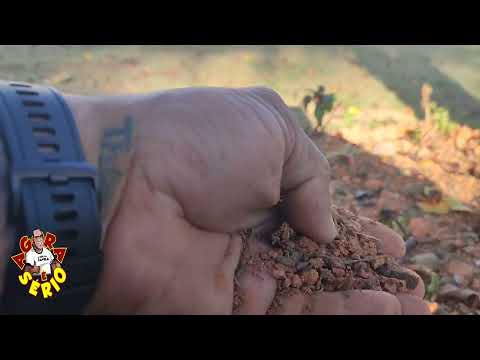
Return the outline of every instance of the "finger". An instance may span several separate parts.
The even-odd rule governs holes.
[[[395,296],[385,292],[366,290],[353,290],[344,292],[318,293],[313,295],[311,301],[311,314],[318,315],[400,315],[403,310],[399,301]]]
[[[283,300],[281,306],[273,313],[276,315],[296,315],[308,313],[319,315],[349,315],[378,314],[398,314],[398,305],[394,300],[393,296],[388,296],[389,294],[381,292],[373,292],[374,294],[353,295],[350,304],[344,300],[347,293],[325,293],[321,295],[316,295],[314,299],[310,299],[304,294],[296,294]],[[400,294],[396,296],[401,308],[401,315],[429,315],[430,313],[427,304],[423,301],[421,297],[407,294]],[[371,306],[366,306],[365,301],[371,301],[372,299],[376,300],[372,303],[366,303]],[[313,306],[309,311],[308,304],[313,304]]]
[[[404,294],[400,294],[396,296],[401,305],[403,315],[432,315],[426,303],[420,297]]]
[[[378,239],[378,245],[383,253],[392,256],[396,258],[400,258],[404,256],[406,252],[405,242],[401,236],[391,229],[385,225],[375,221],[369,219],[364,217],[360,217],[360,222],[362,226],[362,229],[365,233]]]
[[[314,178],[287,193],[285,202],[286,216],[290,224],[296,231],[306,235],[318,243],[326,243],[332,241],[337,234],[336,228],[331,215],[330,206],[330,199],[325,187],[326,185],[325,181],[318,178]]]
[[[241,303],[236,310],[234,314],[245,315],[265,315],[274,298],[277,288],[277,284],[275,279],[270,274],[265,271],[258,271],[254,266],[246,265],[240,271],[237,278],[238,285],[237,290],[241,300]],[[261,242],[257,236],[252,235],[246,242],[244,251],[246,259],[253,257],[257,254],[270,250],[271,246],[265,242]]]
[[[225,251],[224,258],[222,266],[222,270],[227,274],[234,274],[237,267],[239,263],[242,251],[242,239],[240,235],[236,234],[231,234],[229,242]]]
[[[361,216],[360,222],[365,233],[378,239],[378,245],[383,253],[398,258],[404,257],[406,250],[403,238],[393,230],[381,223],[362,217]],[[408,291],[409,294],[423,298],[425,291],[425,286],[423,281],[419,275],[410,269],[403,268],[404,271],[416,277],[418,281],[416,288]]]
[[[304,314],[308,305],[309,301],[308,296],[301,293],[297,293],[287,298],[283,299],[280,306],[272,312],[272,315],[297,315]]]
[[[214,277],[215,289],[223,289],[233,291],[234,287],[233,283],[236,269],[239,264],[242,251],[242,240],[239,234],[231,234],[226,236],[228,238],[226,247],[220,259],[221,263],[220,266],[215,268]],[[215,248],[208,252],[214,255]]]
[[[330,171],[328,163],[325,157],[304,133],[299,133],[297,137],[297,141],[292,154],[285,166],[283,176],[283,189],[285,196],[284,208],[287,219],[294,229],[320,243],[324,243],[332,241],[337,234],[336,228],[332,218],[331,209],[331,201],[329,189],[330,175]]]
[[[329,191],[330,171],[328,161],[300,127],[285,103],[277,93],[267,88],[252,88],[251,93],[278,115],[279,123],[283,130],[285,135],[286,146],[282,182],[282,191],[284,195],[284,209],[287,220],[293,228],[318,242],[330,242],[336,235],[336,228],[333,221],[330,208],[331,204]]]
[[[267,312],[274,298],[277,287],[276,280],[268,274],[263,272],[262,273],[258,273],[247,271],[243,271],[238,278],[239,285],[237,290],[241,299],[241,303],[234,313],[240,315],[265,315]]]
[[[416,273],[412,270],[406,268],[402,268],[402,270],[410,274],[418,279],[418,281],[417,286],[413,289],[408,289],[408,294],[414,296],[421,298],[423,298],[425,294],[425,286],[423,281],[421,277]]]

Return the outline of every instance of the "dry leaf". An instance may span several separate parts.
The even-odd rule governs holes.
[[[428,201],[418,202],[417,204],[421,210],[427,213],[437,214],[440,215],[447,214],[451,211],[464,212],[473,212],[473,210],[459,201],[451,197],[444,197],[441,201],[435,202]]]
[[[459,201],[453,198],[449,197],[448,196],[445,200],[448,204],[450,208],[452,211],[465,212],[472,212],[473,210],[465,205]]]
[[[448,214],[450,210],[450,206],[448,202],[446,200],[442,200],[442,201],[434,203],[428,202],[418,202],[417,204],[421,210],[427,213],[430,213],[440,215]]]
[[[480,294],[470,289],[461,289],[452,285],[448,284],[441,288],[438,294],[438,300],[450,300],[462,302],[468,306],[474,308],[478,308],[480,304]]]
[[[427,305],[431,313],[431,314],[435,314],[438,310],[439,306],[438,303],[434,302],[427,302]]]

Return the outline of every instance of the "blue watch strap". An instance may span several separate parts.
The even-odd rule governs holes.
[[[72,114],[61,95],[53,88],[22,83],[15,83],[0,81],[0,133],[4,141],[9,163],[9,221],[16,227],[13,255],[19,252],[18,241],[21,236],[32,234],[33,230],[39,228],[57,235],[56,246],[67,247],[67,256],[62,266],[68,275],[68,279],[60,292],[53,298],[43,299],[30,296],[18,279],[19,269],[11,260],[7,269],[3,294],[2,313],[49,314],[81,314],[94,293],[103,262],[101,248],[101,228],[97,190],[97,180],[96,169],[86,162],[77,128]]]

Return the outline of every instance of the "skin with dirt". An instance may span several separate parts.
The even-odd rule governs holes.
[[[330,292],[352,290],[372,290],[383,291],[393,294],[403,293],[416,288],[419,279],[411,274],[404,271],[394,258],[384,255],[377,247],[378,242],[376,238],[362,232],[362,227],[356,215],[343,208],[332,207],[333,217],[339,234],[330,244],[320,245],[308,238],[297,233],[285,221],[272,232],[265,234],[258,234],[251,230],[243,232],[244,248],[239,268],[255,273],[266,272],[270,273],[277,281],[277,292],[269,312],[274,314],[276,309],[280,306],[284,298],[300,292],[310,295],[316,292]],[[253,236],[258,241],[265,242],[271,246],[271,250],[253,254],[248,249],[248,239]],[[238,308],[242,301],[240,292],[236,289],[234,304],[234,310]]]

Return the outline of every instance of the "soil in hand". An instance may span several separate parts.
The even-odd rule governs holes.
[[[346,209],[333,207],[333,217],[337,227],[338,235],[332,243],[320,245],[309,238],[295,232],[287,223],[283,223],[273,231],[260,235],[252,230],[243,232],[244,248],[239,269],[260,273],[269,273],[277,282],[277,291],[275,299],[269,312],[274,312],[284,298],[300,292],[310,295],[316,292],[332,292],[358,289],[363,290],[367,289],[387,292],[393,294],[402,293],[415,288],[418,283],[418,278],[407,272],[397,263],[395,259],[382,253],[379,248],[377,239],[363,232],[358,217]],[[270,250],[254,253],[247,249],[252,240],[264,242],[269,245]],[[241,303],[241,297],[237,285],[234,303],[234,311]]]

